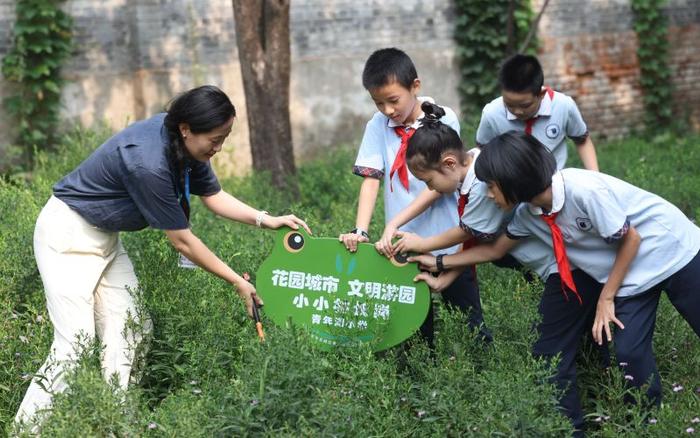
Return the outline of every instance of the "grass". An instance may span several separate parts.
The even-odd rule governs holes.
[[[460,316],[439,308],[435,356],[430,355],[420,340],[409,340],[411,347],[375,354],[361,347],[330,353],[319,352],[301,329],[267,326],[268,343],[260,344],[232,287],[202,271],[177,269],[177,256],[162,232],[147,230],[122,235],[141,284],[140,299],[153,320],[155,329],[140,381],[122,395],[101,379],[95,353],[90,349],[71,378],[71,390],[59,396],[42,432],[46,436],[547,436],[561,436],[571,431],[566,419],[556,413],[556,389],[544,383],[552,371],[530,356],[540,285],[528,285],[517,274],[488,265],[479,268],[484,314],[496,338],[492,349],[483,350]],[[104,133],[76,131],[67,136],[58,154],[41,155],[31,183],[13,180],[0,181],[0,429],[10,433],[11,422],[31,376],[45,359],[53,335],[31,246],[34,221],[50,193],[51,185],[76,165],[104,137]],[[700,341],[664,297],[660,305],[654,346],[664,387],[664,405],[647,417],[638,407],[622,404],[624,376],[617,370],[602,373],[595,364],[595,357],[585,354],[581,359],[579,380],[590,436],[684,436],[700,414]],[[243,200],[277,214],[293,211],[310,222],[316,235],[331,236],[353,227],[359,179],[350,173],[355,151],[342,149],[299,168],[298,177],[302,199],[292,204],[283,193],[272,188],[264,175],[221,181],[225,189]],[[663,196],[677,204],[692,218],[700,214],[700,137],[667,137],[646,141],[634,138],[598,146],[601,169]],[[195,202],[192,219],[195,233],[237,271],[253,273],[272,248],[272,234],[216,218]],[[384,215],[380,204],[374,216],[371,235],[379,236]]]

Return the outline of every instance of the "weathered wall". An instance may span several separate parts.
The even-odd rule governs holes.
[[[597,138],[622,136],[641,127],[644,111],[642,93],[639,82],[639,63],[636,55],[637,37],[632,27],[633,17],[628,0],[559,0],[550,2],[540,24],[541,57],[547,81],[550,85],[571,95],[575,98],[591,130],[595,133]],[[675,88],[674,97],[676,113],[682,116],[688,115],[696,129],[700,129],[700,61],[700,0],[670,0],[666,8],[669,19],[669,31],[671,54],[669,62],[672,70],[672,81]],[[540,7],[544,0],[535,0],[535,9]]]
[[[99,2],[86,0],[67,1],[66,9],[74,17],[76,53],[63,71],[69,82],[64,91],[64,119],[76,120],[88,126],[103,120],[116,130],[136,119],[155,113],[177,92],[205,83],[216,84],[229,94],[241,117],[225,147],[228,153],[216,158],[218,169],[237,173],[250,165],[245,102],[237,53],[232,6],[230,1],[175,0],[165,1],[106,0]],[[387,46],[396,46],[405,50],[413,57],[424,83],[423,91],[442,103],[456,108],[459,103],[456,92],[457,77],[453,54],[451,6],[449,2],[437,0],[385,1],[355,0],[308,0],[292,2],[290,27],[292,36],[291,115],[297,156],[307,156],[319,149],[340,143],[357,141],[366,122],[375,108],[361,84],[361,72],[365,59],[373,50]],[[0,40],[0,56],[7,51],[14,1],[0,0]]]
[[[159,111],[175,93],[203,83],[215,83],[228,93],[239,111],[239,121],[225,147],[228,152],[215,160],[218,169],[238,173],[250,164],[245,104],[237,53],[232,6],[230,1],[178,0],[69,0],[65,7],[75,20],[76,51],[63,72],[68,82],[63,94],[63,119],[89,125],[105,122],[115,129]],[[423,94],[432,95],[439,102],[458,109],[457,72],[452,35],[454,28],[454,13],[449,0],[293,0],[291,10],[292,53],[291,114],[296,152],[302,158],[329,146],[357,140],[374,108],[360,81],[364,60],[375,49],[388,46],[401,47],[413,57],[423,82]],[[640,125],[643,113],[635,37],[628,0],[557,0],[550,3],[540,25],[541,55],[548,83],[576,98],[590,127],[597,137],[623,135]],[[700,34],[700,0],[670,0],[667,11],[671,19],[672,63],[677,111],[690,114],[700,128]],[[0,57],[9,49],[15,0],[0,0]],[[6,133],[13,126],[0,108],[0,132]],[[0,78],[0,97],[9,91]],[[0,152],[10,135],[0,136]],[[534,0],[536,9],[544,0]]]

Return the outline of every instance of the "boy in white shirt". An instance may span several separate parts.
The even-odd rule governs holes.
[[[499,72],[499,82],[502,95],[485,106],[476,135],[477,145],[484,145],[498,135],[511,131],[521,131],[534,136],[555,155],[558,170],[564,168],[567,160],[567,152],[566,137],[570,138],[576,144],[578,153],[585,168],[591,170],[598,170],[596,151],[588,133],[587,127],[576,104],[571,97],[545,86],[543,70],[536,56],[517,54],[504,61]]]
[[[379,110],[367,124],[353,172],[364,178],[360,191],[355,229],[340,235],[339,239],[349,251],[356,251],[358,242],[369,242],[368,229],[382,180],[384,184],[385,223],[389,221],[407,206],[426,188],[425,184],[417,179],[409,172],[405,162],[405,156],[408,140],[418,126],[422,117],[421,100],[429,99],[417,97],[421,86],[413,61],[402,51],[393,47],[375,51],[367,60],[363,73],[363,83]],[[444,291],[442,295],[446,302],[458,308],[468,316],[468,322],[471,327],[478,330],[481,338],[490,343],[491,335],[484,326],[478,287],[472,271],[463,269],[451,286]],[[457,224],[457,194],[443,196],[436,193],[430,208],[401,228],[427,236],[440,233]],[[431,346],[433,342],[433,316],[432,305],[429,314],[420,331]],[[459,124],[455,113],[446,107],[443,121],[459,133]],[[455,246],[447,250],[453,254],[459,247]]]

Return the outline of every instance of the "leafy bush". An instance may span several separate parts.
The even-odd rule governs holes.
[[[64,80],[60,75],[61,66],[70,55],[72,40],[72,18],[60,7],[64,0],[19,0],[15,2],[16,21],[13,28],[13,45],[2,60],[2,73],[11,86],[12,94],[4,100],[4,106],[15,120],[19,129],[17,141],[24,149],[26,163],[31,163],[34,148],[48,144],[52,144],[58,127],[61,90]]]
[[[44,425],[44,436],[433,436],[563,436],[571,431],[567,420],[556,412],[556,389],[545,383],[552,370],[530,356],[540,285],[525,283],[519,274],[486,265],[478,269],[485,317],[496,338],[493,346],[485,349],[468,329],[461,315],[439,307],[435,351],[432,356],[418,337],[393,350],[376,355],[361,347],[332,353],[318,352],[303,330],[266,325],[268,341],[261,345],[232,287],[203,271],[177,269],[177,256],[162,232],[147,230],[122,235],[140,281],[141,298],[154,323],[153,337],[140,382],[122,394],[103,381],[93,352],[70,377],[70,390],[56,398],[54,410]],[[0,349],[0,428],[8,431],[29,379],[44,359],[53,336],[31,247],[34,222],[55,181],[81,161],[106,135],[78,130],[67,137],[58,155],[40,155],[31,182],[7,181],[0,183]],[[684,433],[700,413],[697,390],[700,385],[700,346],[697,338],[664,298],[659,311],[655,348],[664,385],[665,406],[653,413],[654,425],[639,408],[622,404],[624,376],[618,371],[600,372],[594,355],[582,354],[580,384],[592,436],[666,436]],[[360,179],[349,173],[354,152],[346,149],[300,167],[298,176],[303,195],[298,203],[291,203],[285,193],[275,190],[264,175],[221,181],[225,189],[249,203],[277,214],[291,211],[308,220],[317,235],[332,236],[353,226]],[[699,137],[663,139],[654,144],[632,139],[599,147],[602,168],[676,201],[690,215],[698,208]],[[272,248],[270,232],[215,218],[195,200],[192,218],[195,233],[236,270],[253,273]],[[383,219],[381,204],[373,220],[372,235],[379,236]]]
[[[463,117],[471,121],[478,121],[482,107],[499,94],[498,81],[496,74],[505,58],[517,52],[520,46],[526,43],[527,36],[532,26],[534,14],[529,0],[458,0],[454,2],[455,8],[455,27],[454,38],[457,45],[457,56],[459,61],[460,81],[459,90]],[[529,53],[537,48],[537,40],[533,38],[522,51]],[[511,27],[509,36],[509,23]]]

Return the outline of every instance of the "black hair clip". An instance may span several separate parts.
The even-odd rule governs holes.
[[[424,117],[421,120],[421,125],[430,128],[434,129],[439,127],[441,123],[439,117],[435,114],[429,113],[425,113]]]

